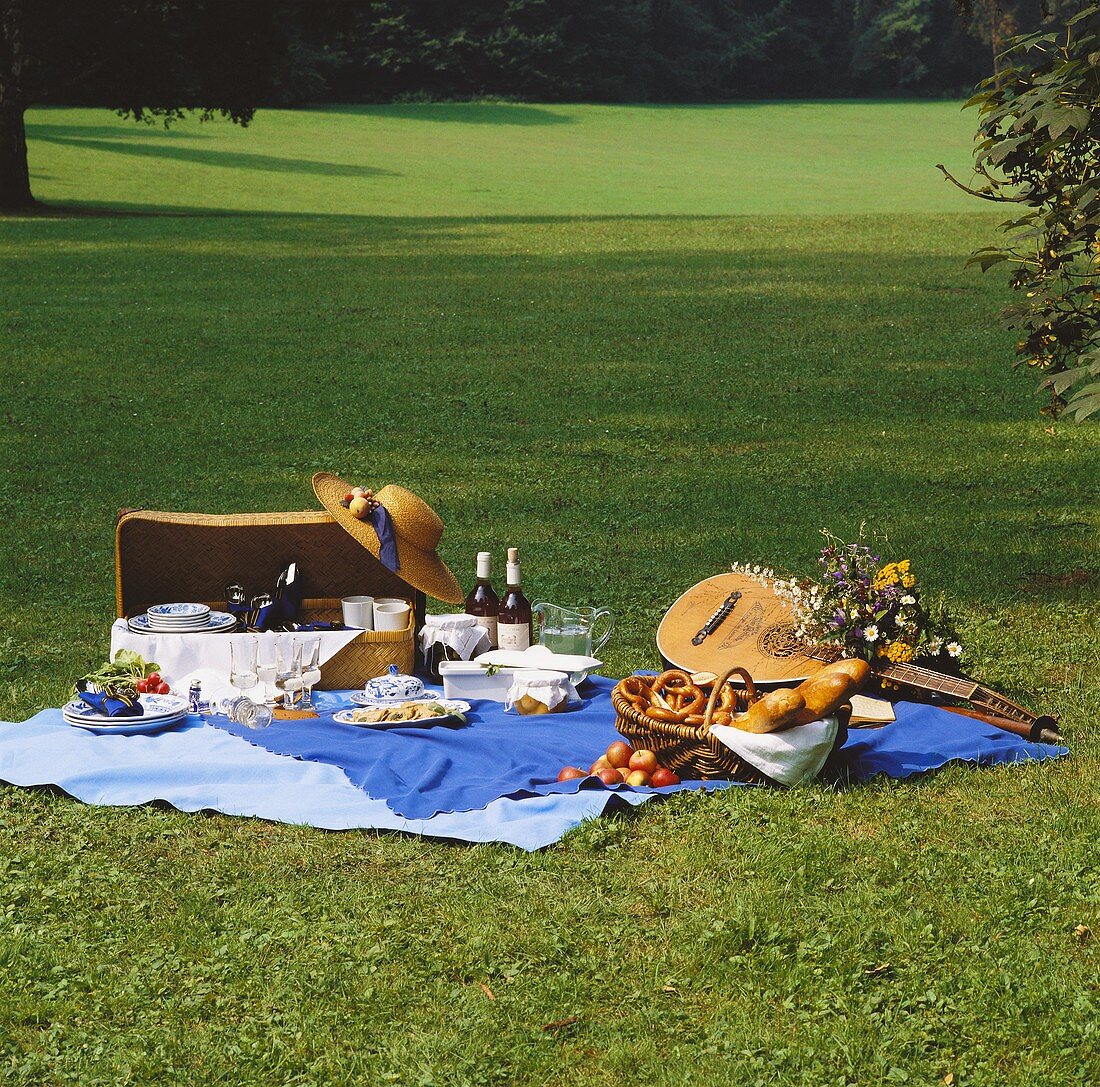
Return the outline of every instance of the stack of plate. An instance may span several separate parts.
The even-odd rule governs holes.
[[[128,619],[128,626],[132,632],[144,634],[176,634],[206,632],[223,632],[234,629],[236,622],[235,617],[227,613],[214,611],[204,604],[192,603],[170,603],[153,606],[144,614]]]
[[[71,725],[104,734],[128,734],[157,731],[182,722],[188,715],[188,700],[180,696],[148,694],[138,696],[144,712],[141,716],[113,717],[100,713],[83,701],[76,699],[64,706],[62,710],[64,720]]]

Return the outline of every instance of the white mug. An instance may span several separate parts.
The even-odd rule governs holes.
[[[407,628],[409,621],[410,604],[403,600],[376,600],[374,606],[374,630],[379,631],[399,631]]]
[[[341,599],[344,625],[351,628],[374,630],[374,612],[375,598],[371,596],[350,596]]]

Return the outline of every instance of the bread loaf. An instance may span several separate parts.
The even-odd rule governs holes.
[[[805,699],[805,708],[795,723],[804,724],[833,714],[863,686],[872,671],[866,661],[855,659],[846,659],[830,664],[802,683],[797,690]]]
[[[820,676],[816,676],[806,682],[798,688],[805,701],[805,707],[796,723],[803,724],[820,719],[835,712],[856,691],[856,686],[848,675],[836,672]]]
[[[744,731],[760,734],[776,731],[794,724],[805,709],[805,698],[796,690],[788,688],[780,688],[765,695],[751,706],[745,714],[732,720],[732,725]]]
[[[810,682],[828,674],[839,673],[848,675],[855,685],[856,690],[861,689],[870,677],[871,673],[870,665],[862,659],[842,659],[827,665],[811,678]]]

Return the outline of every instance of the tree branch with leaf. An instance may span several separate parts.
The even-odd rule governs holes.
[[[1100,412],[1100,4],[1089,4],[1057,29],[1016,37],[1009,42],[997,74],[983,82],[966,106],[977,108],[980,120],[974,154],[976,183],[964,184],[939,165],[948,180],[978,198],[1017,206],[1021,214],[1001,224],[1003,242],[974,252],[967,263],[985,270],[1006,263],[1011,269],[1009,283],[1022,299],[1002,311],[1003,324],[1017,333],[1018,362],[1042,374],[1039,388],[1050,396],[1044,412],[1056,416],[1064,411],[1079,421]]]

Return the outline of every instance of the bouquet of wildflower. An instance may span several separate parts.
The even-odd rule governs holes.
[[[796,624],[796,636],[807,643],[837,647],[848,655],[897,663],[916,661],[945,664],[958,660],[963,651],[941,605],[934,613],[922,603],[921,593],[908,559],[881,565],[881,558],[861,541],[848,544],[825,532],[827,542],[819,554],[820,580],[780,579],[770,570],[753,567],[734,568],[768,584],[791,605]]]

